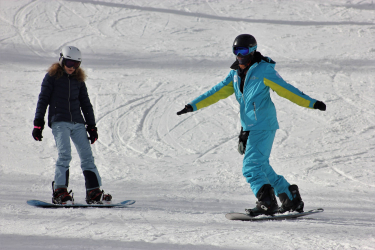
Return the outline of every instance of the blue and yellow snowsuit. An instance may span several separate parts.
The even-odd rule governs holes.
[[[312,108],[317,100],[311,98],[296,88],[284,81],[274,68],[276,63],[269,58],[263,56],[263,60],[252,65],[247,72],[243,87],[243,92],[241,92],[240,87],[241,80],[238,69],[231,70],[225,79],[208,91],[189,103],[195,111],[208,106],[235,93],[236,98],[240,105],[240,110],[241,124],[244,131],[250,131],[246,146],[246,150],[243,162],[243,174],[255,195],[264,184],[270,184],[274,189],[277,196],[281,193],[286,193],[292,201],[293,199],[288,188],[290,184],[286,181],[284,177],[275,173],[269,163],[269,158],[276,131],[279,127],[277,119],[275,106],[270,97],[270,89],[274,90],[277,94],[303,107]]]

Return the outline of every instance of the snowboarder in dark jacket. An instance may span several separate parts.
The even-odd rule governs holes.
[[[243,34],[236,37],[232,49],[236,57],[235,63],[231,66],[231,70],[226,78],[211,89],[188,104],[177,115],[195,111],[213,104],[222,99],[234,94],[240,106],[241,126],[241,132],[239,137],[238,150],[244,156],[242,172],[258,200],[255,208],[246,210],[249,215],[256,216],[262,214],[273,214],[278,212],[295,211],[302,212],[304,205],[297,185],[290,185],[283,176],[276,174],[269,163],[269,159],[276,131],[279,127],[276,114],[276,110],[270,96],[270,89],[274,90],[277,94],[303,107],[325,111],[327,106],[322,102],[315,100],[283,80],[274,68],[276,63],[272,59],[263,56],[258,52],[256,39],[251,35]],[[275,192],[282,204],[279,209],[275,196]]]
[[[110,202],[112,198],[110,194],[104,194],[103,190],[100,190],[101,180],[99,173],[95,164],[89,140],[94,144],[98,137],[94,114],[87,90],[85,82],[86,75],[80,66],[82,60],[80,50],[72,46],[64,46],[61,51],[59,62],[52,64],[43,80],[36,110],[32,135],[36,141],[42,141],[42,133],[45,124],[44,117],[48,106],[49,106],[48,119],[48,126],[52,128],[53,133],[58,151],[58,158],[56,162],[55,177],[52,183],[53,195],[52,202],[56,204],[65,204],[73,201],[72,197],[67,190],[69,181],[69,165],[72,158],[70,140],[71,139],[75,145],[81,161],[81,167],[85,178],[86,192],[86,202],[89,204],[101,204],[103,201]]]

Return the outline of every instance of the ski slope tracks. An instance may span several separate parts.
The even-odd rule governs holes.
[[[375,4],[370,0],[312,0],[290,1],[176,0],[172,1],[90,0],[0,0],[0,125],[0,235],[1,249],[257,249],[375,249],[375,13]],[[238,104],[233,96],[197,112],[179,116],[175,114],[186,104],[225,78],[234,59],[231,49],[234,38],[241,33],[250,33],[256,37],[259,51],[277,62],[276,69],[284,79],[310,96],[327,103],[327,112],[302,108],[272,93],[272,97],[277,109],[280,128],[277,132],[270,161],[275,170],[291,183],[298,184],[307,210],[321,207],[325,209],[323,213],[295,220],[254,222],[229,221],[225,217],[226,212],[241,212],[255,205],[256,200],[242,174],[242,158],[237,151],[237,137],[240,129]],[[57,151],[50,127],[45,128],[42,142],[35,142],[30,134],[41,83],[48,67],[58,60],[59,49],[66,44],[80,48],[83,54],[82,67],[88,75],[87,86],[96,116],[99,138],[92,148],[103,182],[102,189],[113,195],[115,203],[131,198],[138,202],[127,209],[43,209],[27,206],[26,199],[50,200]],[[78,156],[74,148],[70,171],[70,185],[76,201],[84,202],[85,190]]]

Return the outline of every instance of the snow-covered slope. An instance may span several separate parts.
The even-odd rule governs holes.
[[[126,1],[50,0],[0,0],[0,125],[0,249],[297,249],[375,249],[375,153],[375,4],[368,0],[241,1],[223,0]],[[307,210],[323,206],[325,213],[294,221],[242,222],[225,220],[224,213],[254,206],[256,200],[241,173],[242,158],[236,151],[239,129],[238,104],[233,96],[201,111],[180,116],[175,115],[185,104],[212,87],[226,76],[234,59],[231,48],[234,38],[240,33],[250,33],[256,37],[259,51],[277,62],[276,68],[283,78],[309,95],[328,104],[326,112],[302,108],[272,93],[272,98],[277,108],[280,125],[271,155],[271,165],[290,182],[298,184]],[[41,82],[49,66],[57,61],[60,48],[65,45],[77,46],[83,53],[83,67],[88,75],[87,85],[97,120],[99,139],[93,146],[96,162],[103,180],[103,189],[113,195],[115,201],[134,199],[138,202],[129,209],[64,209],[50,210],[34,208],[26,204],[27,199],[49,200],[57,153],[51,129],[45,128],[43,142],[35,142],[31,136],[33,118]],[[70,185],[77,201],[83,201],[86,194],[78,156],[73,149]]]

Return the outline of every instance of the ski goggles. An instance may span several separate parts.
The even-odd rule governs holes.
[[[248,55],[257,49],[257,46],[253,46],[255,47],[233,47],[232,50],[233,48],[233,52],[237,57],[240,53],[243,57],[244,56]]]
[[[64,59],[64,64],[67,68],[71,68],[74,67],[76,69],[80,67],[81,62],[79,61],[72,60],[68,59]]]

